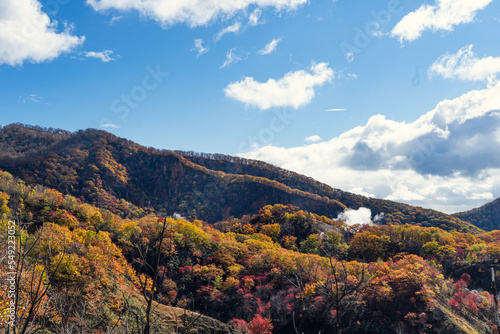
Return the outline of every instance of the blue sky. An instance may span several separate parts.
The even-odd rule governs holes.
[[[499,152],[498,85],[496,76],[500,71],[500,2],[492,0],[445,0],[424,2],[417,0],[364,1],[248,0],[233,1],[135,0],[0,0],[0,76],[0,125],[18,122],[71,130],[100,128],[147,146],[169,149],[231,154],[260,159],[313,177],[343,190],[454,212],[471,208],[500,197],[500,170],[496,156]]]

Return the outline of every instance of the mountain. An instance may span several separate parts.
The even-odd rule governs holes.
[[[289,205],[265,206],[258,214],[213,224],[147,215],[139,219],[124,219],[65,194],[39,185],[30,186],[6,172],[0,171],[0,249],[7,249],[7,231],[13,219],[26,228],[21,249],[29,255],[16,270],[20,273],[19,291],[27,291],[19,296],[19,323],[47,333],[61,333],[64,328],[77,328],[72,333],[143,333],[147,296],[151,295],[151,277],[158,277],[147,268],[156,262],[160,275],[152,310],[151,333],[207,333],[285,334],[297,332],[308,334],[327,333],[416,333],[443,334],[496,333],[492,322],[496,311],[489,289],[490,268],[497,261],[500,238],[498,231],[475,235],[409,225],[373,226],[357,230]],[[7,256],[0,260],[0,278],[9,278]],[[4,290],[0,290],[0,301],[7,304],[10,298]],[[7,325],[1,322],[0,329],[8,333]],[[338,288],[344,301],[338,302]]]
[[[470,223],[475,225],[482,229],[487,230],[496,230],[500,229],[500,198],[497,199],[478,208],[473,209],[468,211],[456,213],[453,216],[462,220]]]
[[[57,129],[47,129],[19,124],[11,124],[0,129],[0,168],[21,178],[29,184],[40,184],[74,196],[81,200],[106,209],[123,217],[138,217],[153,212],[164,215],[180,214],[191,219],[199,219],[212,223],[234,217],[257,213],[264,205],[290,204],[313,213],[334,218],[348,208],[355,209],[362,207],[371,208],[372,218],[381,216],[380,223],[391,224],[412,224],[424,226],[434,226],[449,230],[478,233],[480,229],[455,217],[431,210],[385,200],[369,198],[338,190],[308,177],[273,166],[264,162],[221,155],[200,154],[147,148],[104,131],[90,129],[72,133]]]
[[[480,231],[477,227],[466,224],[459,219],[435,210],[412,206],[407,204],[362,196],[331,187],[312,178],[290,171],[275,166],[261,161],[219,154],[211,154],[191,152],[175,151],[188,159],[211,170],[222,171],[226,173],[241,174],[247,174],[262,177],[285,184],[290,187],[339,201],[350,209],[369,208],[372,213],[372,218],[378,215],[383,217],[378,223],[383,224],[411,224],[429,227],[433,226],[448,230],[454,230],[474,232]]]
[[[20,276],[14,291],[19,291],[18,325],[47,333],[225,333],[258,334],[377,333],[442,334],[498,333],[492,321],[498,313],[491,293],[491,268],[497,266],[500,243],[500,231],[486,232],[457,218],[433,211],[387,201],[366,198],[331,188],[309,178],[261,162],[226,156],[163,151],[144,147],[102,131],[87,130],[74,133],[12,124],[0,130],[0,249],[8,250],[12,227],[21,230],[16,268],[11,269],[10,255],[0,259],[0,278],[7,281],[13,271]],[[391,224],[354,226],[332,219],[346,207],[371,206],[373,212],[383,212]],[[173,212],[207,219],[204,221],[164,216]],[[0,289],[0,302],[6,306],[12,298],[6,289]],[[8,332],[7,325],[2,321],[0,331]],[[223,215],[235,215],[232,219],[222,220]]]

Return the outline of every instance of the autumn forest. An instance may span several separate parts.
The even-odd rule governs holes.
[[[380,333],[480,333],[499,334],[499,314],[496,286],[491,279],[500,279],[500,231],[498,202],[493,202],[484,207],[453,215],[400,203],[361,196],[333,188],[307,177],[259,161],[227,156],[147,148],[103,131],[89,130],[74,132],[14,124],[0,128],[0,281],[1,330],[6,333],[207,333],[271,334]],[[343,212],[370,209],[370,222],[342,221]]]

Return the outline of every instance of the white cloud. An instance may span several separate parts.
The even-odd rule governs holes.
[[[7,64],[12,66],[21,65],[26,61],[37,63],[51,60],[58,57],[63,53],[69,52],[73,50],[84,42],[85,37],[79,37],[71,35],[70,27],[62,32],[57,32],[57,21],[51,21],[48,15],[42,11],[42,7],[39,1],[33,0],[2,0],[0,3],[0,64]]]
[[[220,31],[215,38],[216,42],[217,41],[221,40],[223,36],[229,33],[232,33],[237,34],[239,31],[241,26],[241,22],[237,22],[232,25],[225,28]]]
[[[201,39],[195,39],[194,42],[194,48],[191,50],[194,50],[198,52],[198,56],[202,56],[201,55],[206,53],[209,51],[209,47],[208,46],[206,47],[203,46],[203,40]]]
[[[110,25],[112,25],[117,22],[123,19],[125,17],[121,16],[113,16],[109,22]]]
[[[113,51],[109,50],[103,50],[105,51],[98,52],[92,51],[88,52],[84,52],[85,57],[90,58],[94,58],[99,59],[103,62],[109,62],[115,60],[116,60],[116,58],[112,58]]]
[[[431,5],[425,4],[415,11],[408,14],[395,26],[390,35],[399,38],[401,43],[405,40],[411,42],[419,38],[424,30],[431,30],[435,31],[440,30],[452,31],[457,24],[469,23],[473,21],[478,11],[483,9],[493,0],[436,0],[436,5]]]
[[[349,225],[361,224],[362,225],[373,225],[373,222],[371,218],[371,211],[369,208],[361,207],[356,210],[352,209],[348,209],[338,215],[337,220],[341,221]]]
[[[336,188],[353,191],[360,194],[372,194],[379,198],[389,199],[449,212],[461,211],[482,205],[487,201],[500,196],[500,139],[500,82],[481,90],[474,90],[452,100],[445,100],[413,122],[395,122],[382,115],[371,116],[366,125],[354,128],[330,140],[303,146],[288,148],[273,146],[258,147],[239,155],[247,158],[262,160],[287,169],[307,175]]]
[[[257,52],[262,55],[267,55],[275,51],[279,42],[283,39],[281,38],[277,39],[274,39],[269,43],[262,49]]]
[[[101,124],[100,126],[101,128],[110,129],[116,129],[121,127],[115,124],[109,123],[104,123],[106,124]]]
[[[43,99],[42,97],[37,95],[38,94],[26,94],[28,95],[20,96],[19,97],[18,102],[22,103],[24,104],[28,102],[41,103]]]
[[[273,8],[279,11],[290,10],[294,10],[307,3],[307,0],[245,0],[231,1],[209,0],[106,0],[87,0],[87,3],[93,7],[96,11],[104,11],[112,9],[124,11],[136,10],[143,15],[159,22],[165,27],[178,23],[185,23],[192,27],[202,26],[210,23],[219,18],[225,19],[232,17],[237,13],[246,11],[249,7],[253,6],[259,8]]]
[[[304,139],[305,142],[312,143],[318,142],[322,140],[323,139],[319,136],[317,135],[314,135],[306,137]]]
[[[450,79],[458,79],[466,81],[476,81],[488,79],[500,72],[500,57],[495,57],[477,58],[473,51],[472,52],[473,44],[460,49],[456,54],[445,54],[438,58],[432,65],[429,70],[429,74],[432,78],[433,75],[440,75],[445,78]]]
[[[375,198],[377,196],[373,194],[366,191],[364,187],[357,186],[359,187],[354,187],[350,189],[346,190],[348,191],[355,194],[362,195],[362,196]]]
[[[335,108],[331,109],[328,109],[324,111],[331,112],[341,111],[345,111],[348,109],[340,108]]]
[[[393,190],[393,191],[390,195],[386,196],[386,199],[390,200],[399,201],[397,200],[410,201],[420,201],[425,200],[424,196],[418,193],[411,191],[410,188],[401,181],[397,183]]]
[[[234,53],[234,51],[237,49],[233,48],[227,52],[225,61],[224,61],[223,65],[220,66],[221,69],[229,66],[234,63],[240,62],[242,58]]]
[[[379,22],[375,22],[372,27],[371,31],[369,31],[370,35],[374,37],[379,38],[383,37],[385,34],[382,29],[382,27],[380,23]]]
[[[347,52],[346,55],[345,55],[348,62],[351,63],[354,61],[355,57],[354,53],[351,51],[349,52]]]
[[[327,63],[320,63],[316,64],[312,64],[309,71],[301,70],[287,73],[284,77],[277,80],[271,78],[266,82],[260,82],[256,81],[251,77],[245,77],[243,80],[229,84],[224,90],[226,96],[251,106],[255,106],[263,110],[269,109],[275,107],[292,107],[296,109],[309,103],[314,98],[315,94],[314,88],[332,80],[334,77],[334,72]]]
[[[249,20],[248,24],[251,26],[255,26],[260,23],[259,22],[260,18],[262,14],[262,10],[258,8],[256,8],[249,16],[248,20]]]
[[[187,219],[181,215],[177,213],[174,213],[173,215],[173,219],[174,218],[178,220],[183,219]]]

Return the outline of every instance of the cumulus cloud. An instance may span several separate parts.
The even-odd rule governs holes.
[[[316,135],[312,135],[312,136],[305,137],[304,141],[309,143],[313,143],[321,141],[322,138],[320,136]]]
[[[473,45],[462,47],[456,54],[446,54],[441,56],[433,63],[429,69],[429,75],[431,76],[439,75],[448,79],[458,79],[466,81],[476,81],[485,80],[491,78],[500,72],[500,57],[492,57],[478,58],[472,50]]]
[[[365,188],[361,187],[353,187],[355,188],[347,189],[347,191],[348,191],[355,194],[361,195],[366,197],[370,197],[374,198],[377,197],[377,196],[371,193],[367,192]]]
[[[473,21],[478,11],[484,9],[492,0],[437,0],[435,5],[425,4],[415,11],[408,14],[392,29],[391,36],[399,38],[400,42],[407,41],[411,42],[421,37],[422,32],[426,30],[431,30],[435,31],[440,30],[453,31],[454,27],[460,24],[469,23]]]
[[[366,125],[354,128],[330,140],[304,146],[288,148],[272,146],[258,148],[239,155],[248,158],[262,160],[312,177],[333,187],[362,194],[372,194],[379,198],[384,198],[436,209],[451,213],[472,208],[500,196],[500,144],[500,82],[485,89],[472,91],[452,100],[445,100],[412,123],[391,121],[382,115],[375,115],[369,119]]]
[[[113,51],[109,50],[103,50],[105,51],[98,52],[92,51],[88,52],[84,52],[85,57],[90,58],[95,58],[100,60],[103,62],[109,62],[117,59],[112,57]]]
[[[284,77],[277,80],[271,78],[266,82],[259,82],[250,77],[245,77],[243,80],[229,84],[224,90],[226,96],[251,106],[259,107],[262,111],[275,107],[292,107],[296,109],[309,103],[314,98],[315,94],[314,88],[332,80],[334,77],[334,72],[327,63],[319,63],[317,64],[312,64],[309,71],[301,70],[287,73]]]
[[[63,53],[70,52],[83,43],[86,37],[78,37],[71,34],[71,28],[66,28],[63,32],[58,32],[56,21],[51,21],[48,15],[42,11],[42,6],[38,0],[4,0],[0,2],[0,64],[7,64],[12,66],[21,65],[26,61],[37,63],[51,60],[58,57]]]
[[[209,51],[209,47],[208,46],[206,47],[203,46],[203,40],[201,39],[195,39],[194,42],[194,47],[195,48],[191,49],[197,51],[198,55],[199,56],[200,56],[208,52]]]
[[[229,33],[233,33],[235,34],[239,32],[241,26],[241,22],[237,22],[232,25],[225,28],[220,31],[215,38],[216,42],[217,41],[221,40],[223,36]]]
[[[341,221],[349,225],[361,224],[362,225],[373,225],[373,222],[371,218],[371,210],[368,208],[362,207],[357,210],[348,209],[338,215],[337,220]]]
[[[307,0],[247,0],[231,1],[209,0],[193,0],[189,1],[183,0],[87,0],[87,3],[93,7],[96,11],[104,11],[112,9],[124,11],[136,10],[141,14],[145,16],[161,23],[164,27],[179,23],[185,23],[192,27],[203,26],[219,18],[228,18],[234,16],[236,13],[248,11],[249,7],[264,8],[273,8],[279,11],[290,10],[294,10],[307,3]],[[254,11],[255,15],[252,22],[257,22],[260,14]]]
[[[277,38],[279,39],[274,39],[269,43],[262,49],[257,52],[262,55],[267,55],[275,51],[279,43],[282,39],[283,38]]]

